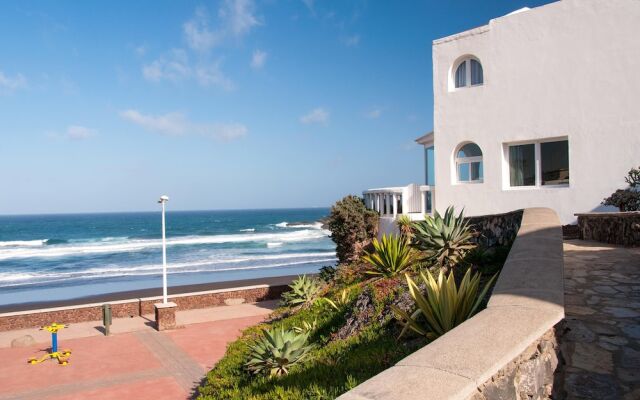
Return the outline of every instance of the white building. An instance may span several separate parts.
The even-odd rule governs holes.
[[[415,218],[424,212],[430,197],[435,208],[442,213],[447,206],[464,207],[467,215],[493,214],[521,208],[542,206],[555,209],[564,224],[575,221],[574,213],[602,210],[601,201],[617,189],[625,187],[624,177],[629,169],[640,164],[640,0],[563,0],[533,9],[523,9],[492,20],[487,25],[433,41],[434,131],[416,140],[425,147],[426,185],[375,189],[364,192],[366,205],[389,215],[404,213],[410,213]]]

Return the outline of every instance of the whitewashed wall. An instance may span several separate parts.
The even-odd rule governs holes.
[[[483,215],[530,207],[549,207],[555,209],[563,223],[574,222],[573,214],[598,209],[603,198],[624,185],[624,177],[629,169],[640,164],[640,0],[564,0],[527,11],[495,19],[486,26],[435,41],[433,45],[435,154],[436,160],[436,206],[441,213],[447,205],[464,206],[468,215]],[[503,143],[564,136],[569,138],[570,186],[561,188],[504,189],[503,181],[509,170],[503,171]],[[472,140],[481,147],[484,157],[484,184],[455,184],[453,154],[459,143]],[[484,69],[484,86],[452,90],[450,86],[451,69],[458,58],[467,54],[479,57]]]

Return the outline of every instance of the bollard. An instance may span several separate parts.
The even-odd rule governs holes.
[[[103,304],[103,323],[105,330],[105,336],[109,336],[110,334],[110,328],[112,321],[112,317],[111,308],[109,304]]]

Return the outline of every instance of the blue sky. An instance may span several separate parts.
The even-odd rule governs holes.
[[[413,140],[432,129],[432,91],[431,40],[488,23],[488,20],[516,9],[546,3],[538,1],[361,1],[275,0],[153,1],[126,2],[70,1],[2,1],[0,9],[0,214],[155,210],[158,195],[168,193],[173,210],[328,206],[344,195],[373,187],[423,182],[423,151]]]

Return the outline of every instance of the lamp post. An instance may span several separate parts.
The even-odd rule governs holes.
[[[162,247],[163,269],[163,303],[167,304],[168,300],[167,299],[167,273],[166,250],[166,245],[165,222],[165,203],[169,201],[169,197],[165,195],[162,195],[157,203],[160,203],[162,207]]]

